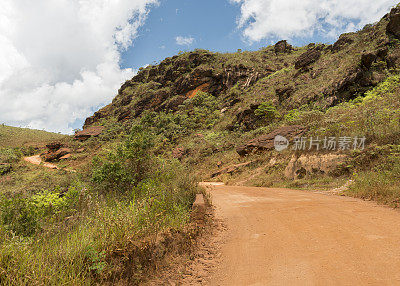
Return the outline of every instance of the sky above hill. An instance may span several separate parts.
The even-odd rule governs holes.
[[[110,102],[123,82],[133,76],[140,67],[158,62],[166,57],[185,51],[201,48],[222,52],[232,52],[238,49],[253,50],[272,44],[281,39],[287,39],[291,44],[299,46],[312,42],[333,43],[342,32],[356,31],[365,25],[379,20],[397,1],[381,0],[170,0],[0,0],[0,123],[66,133],[70,133],[76,128],[80,128],[84,119],[99,108]]]

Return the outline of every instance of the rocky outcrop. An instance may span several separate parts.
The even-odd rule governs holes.
[[[282,40],[278,42],[274,45],[274,50],[276,54],[283,53],[290,53],[293,49],[293,47],[289,44],[288,44],[286,40]]]
[[[265,75],[252,68],[247,67],[242,64],[234,65],[235,66],[229,65],[224,67],[224,71],[222,75],[222,83],[225,88],[229,88],[233,86],[240,82],[242,87],[247,87],[255,83],[258,79],[263,77]],[[269,72],[274,72],[272,71],[266,71]]]
[[[72,152],[73,151],[69,148],[62,147],[64,148],[60,148],[57,150],[48,150],[47,152],[43,153],[40,155],[43,160],[47,162],[55,161],[58,160],[63,157],[65,158],[62,159],[66,159],[70,157],[64,157]]]
[[[53,142],[48,144],[47,143],[46,148],[49,149],[51,151],[55,151],[61,148],[64,145],[60,142]]]
[[[393,35],[394,37],[399,38],[400,38],[400,8],[398,7],[394,7],[389,14],[389,21],[386,27],[386,30],[387,34]]]
[[[284,101],[290,97],[294,91],[295,90],[293,86],[289,85],[285,85],[285,86],[276,87],[275,92],[278,97],[279,102],[283,102]]]
[[[251,104],[249,108],[243,110],[239,110],[236,114],[236,119],[234,123],[232,125],[232,130],[234,125],[238,125],[240,126],[246,131],[254,129],[256,121],[259,119],[255,114],[255,110],[257,109],[259,105],[257,104]]]
[[[230,174],[230,175],[241,170],[243,168],[251,165],[257,162],[258,161],[249,161],[251,162],[247,162],[234,165],[227,167],[217,171],[217,172],[212,173],[210,177],[213,178],[223,174]]]
[[[317,48],[315,48],[307,51],[300,55],[295,62],[295,68],[298,69],[303,69],[315,62],[319,59],[321,55],[321,51]]]
[[[274,149],[274,141],[276,136],[279,135],[285,137],[290,143],[295,137],[299,137],[305,134],[307,130],[307,128],[303,126],[297,125],[293,125],[291,126],[287,126],[279,128],[270,133],[251,140],[245,144],[237,147],[236,150],[240,156],[244,156],[256,150],[270,150]]]
[[[95,137],[99,135],[103,132],[104,128],[104,126],[92,126],[90,127],[85,128],[81,131],[79,131],[75,134],[74,139],[77,140],[84,141],[90,138],[91,137]]]
[[[366,53],[362,54],[361,59],[361,66],[366,69],[369,69],[374,61],[375,61],[377,57],[375,53],[369,52],[370,53]]]
[[[347,159],[347,155],[341,154],[327,154],[309,155],[305,154],[299,156],[294,154],[286,168],[284,173],[286,178],[291,179],[301,179],[308,175],[319,175],[323,174],[332,175],[339,175],[339,170],[341,166]]]
[[[149,110],[154,109],[160,106],[169,96],[169,94],[164,90],[160,90],[154,94],[150,94],[146,96],[135,104],[133,108],[134,117],[138,117],[139,115],[143,113],[144,110]]]

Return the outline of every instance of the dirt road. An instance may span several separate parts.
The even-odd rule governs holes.
[[[220,264],[207,284],[212,285],[400,285],[400,212],[368,202],[346,197],[332,196],[296,190],[257,188],[233,186],[213,186],[211,191],[213,202],[217,209],[217,217],[223,218],[227,227],[226,238],[221,250]]]

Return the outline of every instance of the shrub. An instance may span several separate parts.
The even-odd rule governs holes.
[[[262,102],[254,112],[255,115],[267,121],[267,122],[271,122],[272,121],[279,116],[279,113],[274,105],[270,102],[264,102],[263,104]]]
[[[93,159],[92,180],[95,184],[96,188],[104,192],[110,192],[123,194],[132,189],[147,176],[153,163],[150,153],[150,148],[153,144],[153,136],[139,127],[135,127],[123,143],[119,143],[111,150],[102,156],[98,156]]]

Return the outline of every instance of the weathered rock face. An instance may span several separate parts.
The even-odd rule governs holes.
[[[291,142],[295,137],[299,137],[303,135],[307,131],[306,127],[298,125],[294,125],[292,126],[287,126],[279,128],[270,133],[266,135],[261,136],[250,141],[243,145],[237,147],[236,150],[240,156],[244,156],[250,153],[255,150],[270,150],[274,149],[274,140],[277,135],[283,136]]]
[[[94,137],[98,136],[99,135],[103,132],[104,128],[103,126],[92,126],[86,128],[81,131],[79,131],[75,134],[74,139],[77,140],[84,141],[88,139],[93,136]]]
[[[63,144],[59,142],[53,142],[46,145],[46,146],[49,150],[54,151],[58,150],[59,149],[63,146]]]
[[[344,163],[347,158],[347,155],[339,154],[319,154],[317,155],[300,155],[302,156],[293,155],[290,161],[285,170],[285,177],[289,179],[301,179],[308,175],[325,174],[329,175],[333,175],[337,174],[339,166]]]
[[[229,88],[233,86],[238,83],[238,82],[243,84],[240,85],[243,87],[247,87],[251,85],[257,81],[258,79],[263,77],[264,75],[259,72],[258,72],[251,68],[249,68],[241,64],[240,64],[236,66],[228,66],[224,67],[224,71],[222,75],[222,83],[224,87]]]
[[[362,54],[361,59],[361,66],[364,68],[369,69],[374,61],[376,60],[377,56],[373,53],[369,52],[371,53],[366,53]]]
[[[294,91],[294,87],[290,85],[286,85],[286,86],[277,87],[275,91],[277,96],[278,96],[279,102],[283,102],[285,100],[289,98]]]
[[[50,150],[42,154],[41,155],[42,159],[47,162],[58,160],[63,157],[63,159],[67,159],[70,157],[65,158],[64,155],[65,156],[71,153],[72,151],[71,149],[67,148],[61,148],[57,150]]]
[[[260,105],[256,104],[251,104],[249,108],[244,110],[240,110],[236,115],[236,121],[233,123],[239,125],[246,131],[254,129],[256,121],[258,120],[257,116],[255,115],[255,111],[258,107]]]
[[[274,45],[274,50],[276,54],[281,53],[290,53],[293,49],[293,47],[289,44],[288,44],[286,40],[282,40],[278,42]]]
[[[245,167],[253,165],[257,161],[249,161],[251,162],[247,162],[234,165],[224,168],[216,172],[212,173],[210,177],[213,178],[223,174],[230,174],[230,175],[236,172],[238,172]]]
[[[389,14],[389,22],[386,28],[386,32],[396,37],[396,38],[400,38],[400,8],[396,7],[397,8],[393,8]]]
[[[319,59],[321,55],[321,51],[317,48],[315,48],[307,51],[299,56],[295,63],[295,68],[298,69],[304,68],[315,62]]]
[[[169,94],[163,90],[160,90],[153,95],[153,94],[146,96],[135,104],[133,108],[134,117],[136,117],[140,115],[144,110],[153,109],[157,107],[161,104],[168,98]]]

